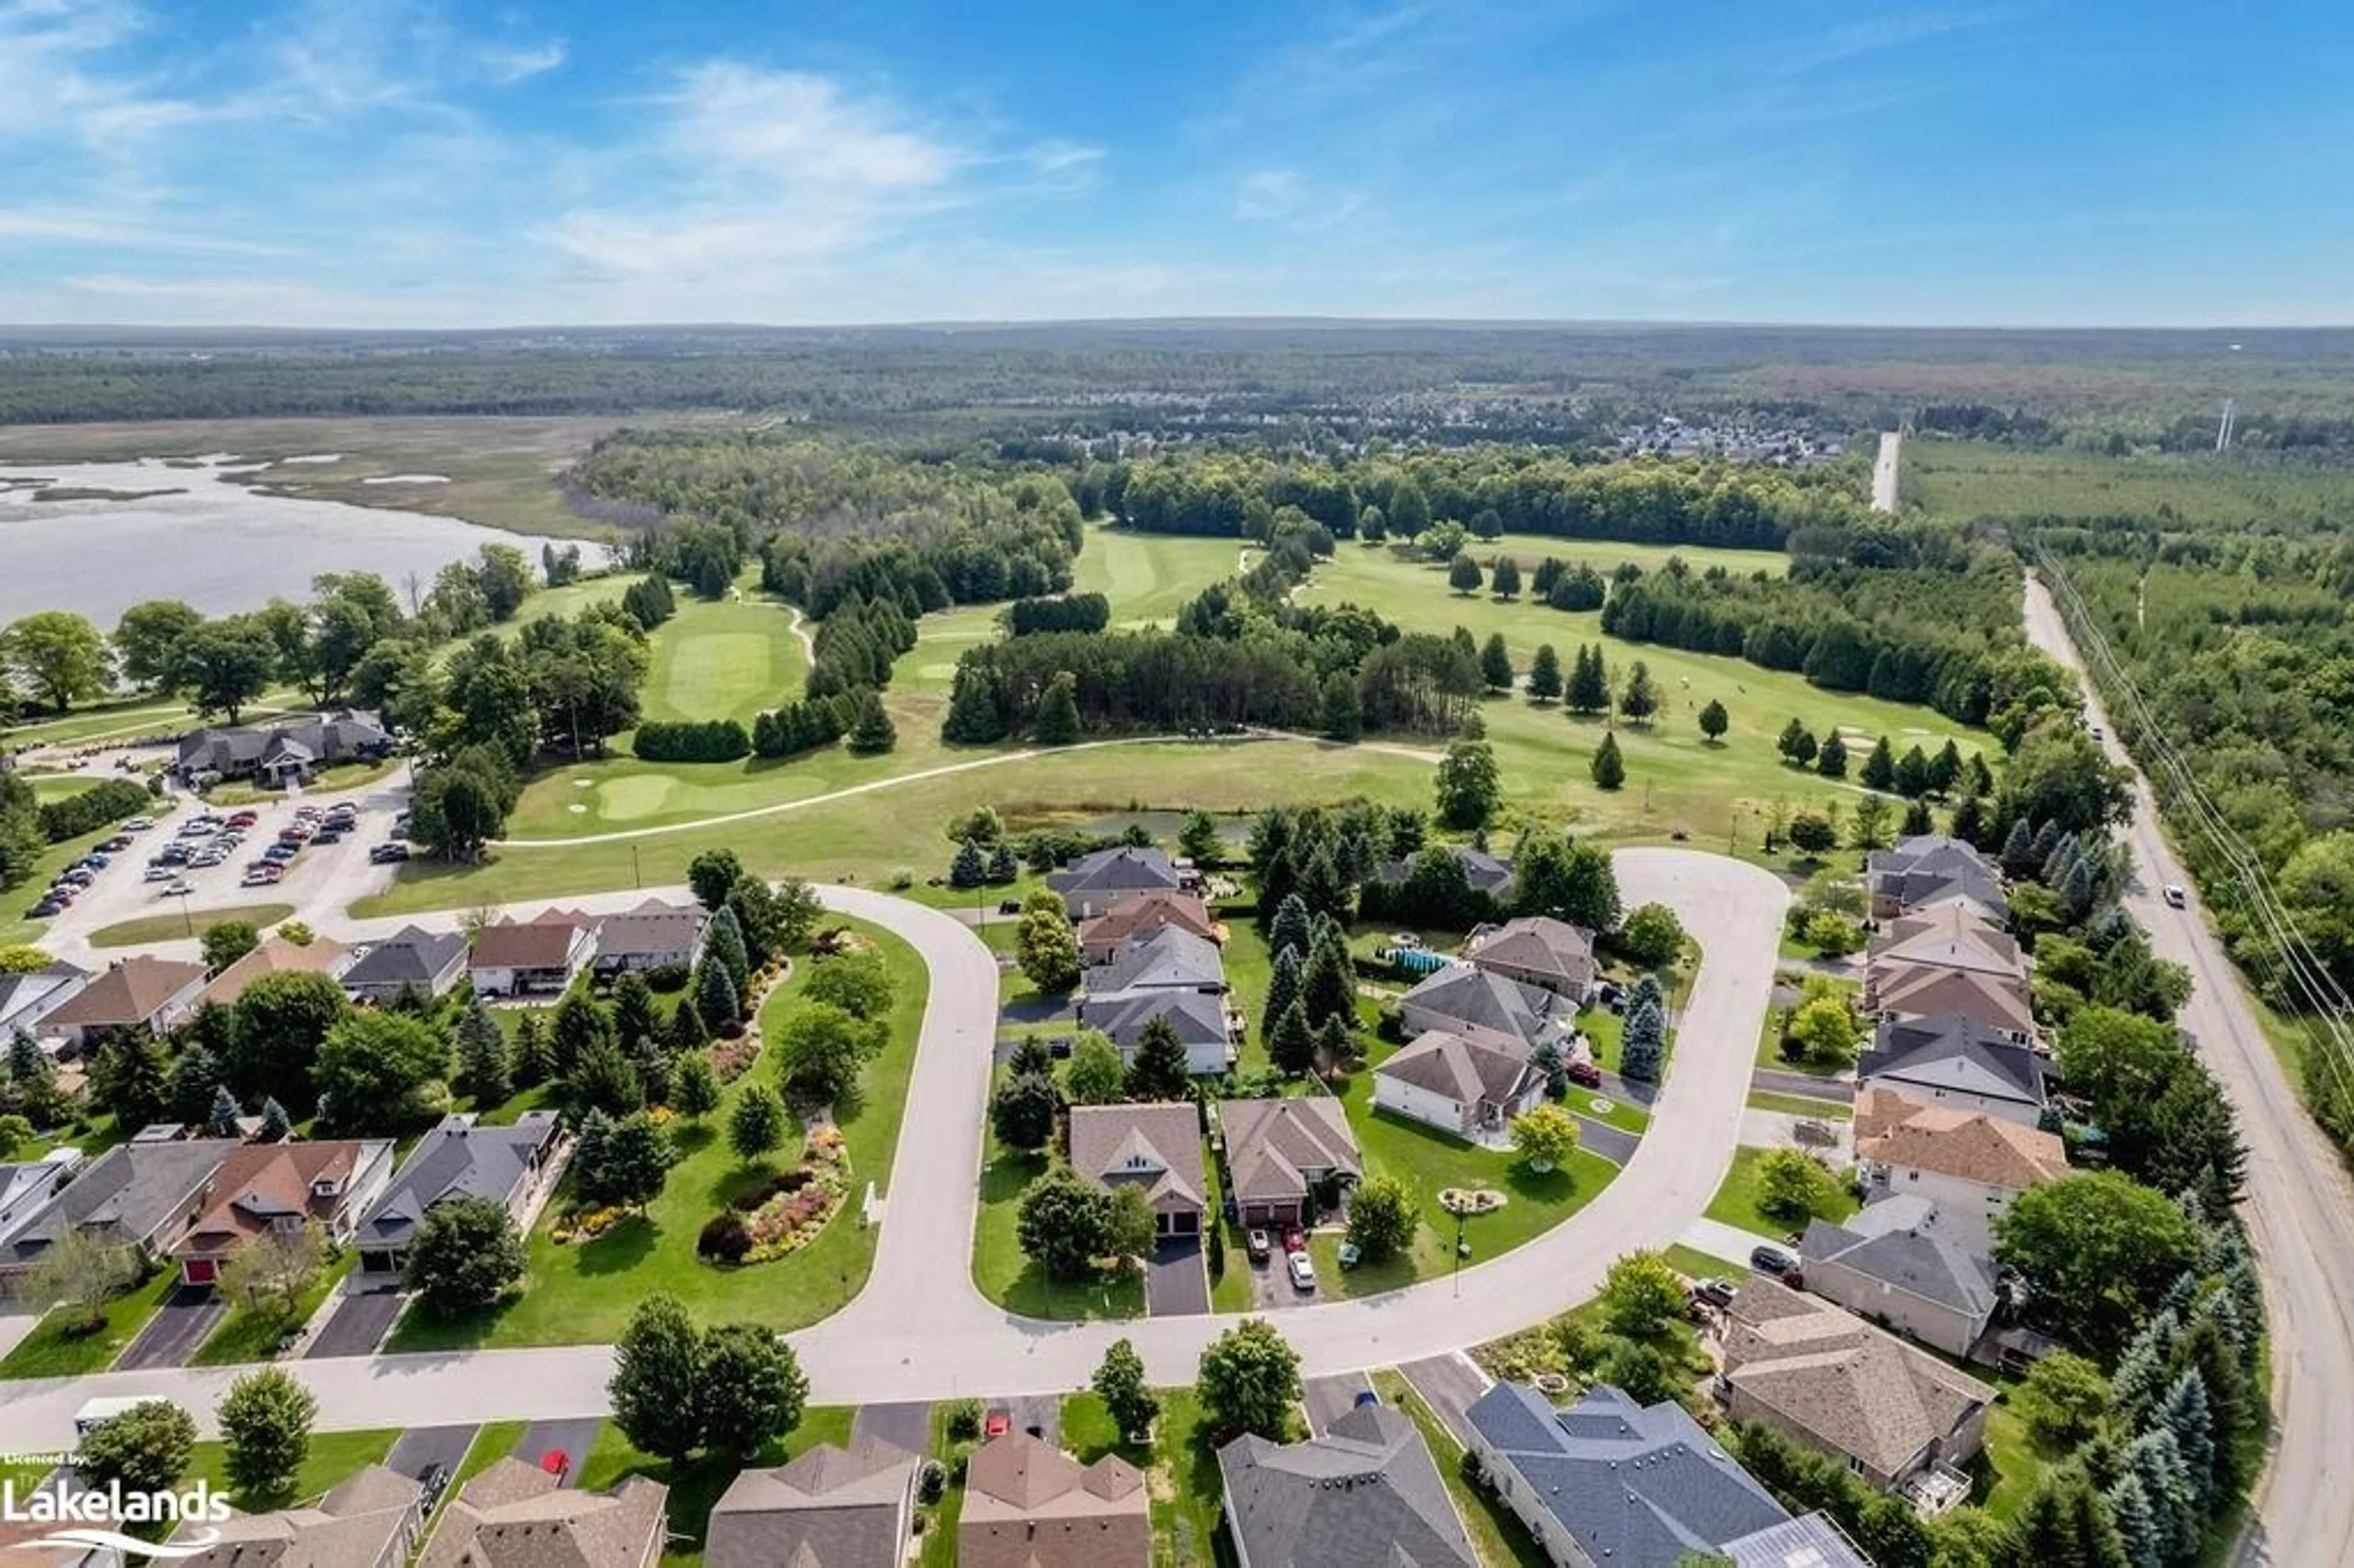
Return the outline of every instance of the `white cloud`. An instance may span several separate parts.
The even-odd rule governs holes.
[[[1279,223],[1300,228],[1327,228],[1358,215],[1366,205],[1363,194],[1352,190],[1331,191],[1320,188],[1296,169],[1258,170],[1245,175],[1238,186],[1235,207],[1235,217],[1245,221]]]
[[[254,256],[282,256],[290,253],[284,247],[244,238],[127,221],[101,214],[73,210],[0,211],[0,240],[11,239],[101,245],[120,249]]]
[[[560,69],[568,58],[567,47],[560,40],[552,40],[539,45],[516,47],[487,46],[479,52],[479,62],[484,73],[498,85],[509,85]]]

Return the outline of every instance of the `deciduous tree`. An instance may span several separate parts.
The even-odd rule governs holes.
[[[1269,1322],[1253,1317],[1225,1332],[1202,1354],[1195,1385],[1205,1427],[1221,1439],[1247,1431],[1280,1442],[1288,1434],[1292,1408],[1301,1397],[1298,1356]]]

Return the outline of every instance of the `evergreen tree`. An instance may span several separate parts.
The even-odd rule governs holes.
[[[1896,763],[1893,780],[1896,792],[1910,799],[1918,799],[1929,791],[1931,782],[1930,763],[1917,744],[1911,747]]]
[[[975,840],[968,837],[962,840],[952,860],[949,874],[949,883],[951,887],[961,889],[974,888],[983,885],[987,877],[988,865],[984,853]]]
[[[1362,696],[1356,680],[1347,671],[1336,671],[1325,680],[1321,694],[1321,728],[1326,737],[1346,743],[1361,738],[1363,729]]]
[[[2031,862],[2033,834],[2030,824],[2023,817],[2013,820],[2001,847],[1999,858],[2005,869],[2015,875],[2023,874]]]
[[[1482,647],[1479,662],[1485,684],[1491,690],[1509,691],[1514,683],[1514,673],[1503,636],[1500,631],[1491,633]]]
[[[461,1086],[478,1107],[496,1106],[507,1099],[513,1092],[514,1065],[506,1037],[486,1008],[477,999],[461,1012],[454,1033]]]
[[[694,1001],[697,1017],[723,1028],[740,1018],[740,997],[725,963],[706,953]],[[681,1007],[687,1005],[686,999],[682,999]]]
[[[215,1139],[228,1139],[240,1137],[239,1122],[242,1112],[237,1099],[225,1084],[215,1088],[213,1102],[205,1119],[206,1136]]]
[[[1306,967],[1301,948],[1287,947],[1278,952],[1270,972],[1268,987],[1261,1017],[1263,1036],[1271,1042],[1278,1022],[1299,1001]]]
[[[567,994],[555,1010],[551,1036],[552,1072],[557,1076],[569,1077],[582,1056],[596,1044],[614,1040],[610,1016],[601,1005],[581,991]]]
[[[1712,743],[1719,742],[1729,727],[1729,714],[1720,700],[1712,698],[1700,710],[1697,722],[1705,738]]]
[[[1531,1065],[1545,1077],[1547,1097],[1556,1100],[1565,1097],[1572,1083],[1567,1075],[1565,1057],[1558,1044],[1548,1038],[1539,1043],[1531,1054]]]
[[[1630,1008],[1623,1028],[1619,1068],[1620,1075],[1635,1082],[1657,1082],[1663,1061],[1666,1028],[1663,1012],[1656,1002],[1647,1000]]]
[[[1075,743],[1082,734],[1081,719],[1076,701],[1076,678],[1069,671],[1058,672],[1047,683],[1032,723],[1032,738],[1037,745],[1062,746]]]
[[[1785,759],[1801,768],[1808,766],[1814,760],[1817,751],[1817,744],[1812,735],[1797,718],[1793,717],[1786,724],[1777,740],[1777,749]]]
[[[723,906],[712,917],[706,928],[705,962],[708,964],[715,958],[724,966],[740,1001],[748,996],[751,972],[748,952],[741,929],[732,910]]]
[[[1550,703],[1560,698],[1564,689],[1564,679],[1558,656],[1553,645],[1548,643],[1538,646],[1531,667],[1527,689],[1532,698],[1539,703]]]
[[[1835,729],[1826,735],[1816,753],[1816,768],[1819,776],[1829,779],[1844,779],[1848,767],[1848,751],[1844,741]]]
[[[2125,1457],[2129,1472],[2138,1479],[2149,1501],[2152,1515],[2169,1557],[2178,1552],[2187,1555],[2196,1544],[2201,1525],[2191,1477],[2170,1431],[2161,1425],[2144,1433],[2126,1446]]]
[[[615,1032],[626,1048],[633,1050],[643,1041],[657,1039],[661,1030],[651,987],[643,975],[633,970],[624,972],[612,986],[611,1005]],[[728,910],[731,920],[736,918],[732,902]]]
[[[1278,906],[1269,933],[1269,946],[1272,953],[1278,956],[1288,949],[1299,952],[1304,959],[1310,948],[1313,935],[1310,913],[1307,904],[1296,892],[1286,896]]]
[[[1895,761],[1889,737],[1882,734],[1866,758],[1861,776],[1861,782],[1869,789],[1885,791],[1893,789],[1895,782]]]
[[[1315,1054],[1315,1039],[1303,1005],[1296,999],[1284,1010],[1267,1034],[1267,1044],[1270,1059],[1279,1070],[1291,1076],[1302,1075],[1313,1068]]]
[[[745,1164],[754,1164],[783,1144],[788,1123],[785,1108],[776,1091],[766,1084],[756,1082],[748,1086],[736,1100],[727,1118],[727,1134],[730,1150]]]
[[[643,1082],[618,1043],[608,1037],[597,1040],[581,1055],[565,1080],[567,1097],[576,1110],[594,1107],[615,1116],[639,1109],[644,1102]]]
[[[2108,1489],[2104,1494],[2131,1568],[2166,1568],[2167,1557],[2165,1538],[2139,1478],[2127,1473]]]
[[[1964,797],[1956,806],[1952,813],[1948,831],[1952,836],[1983,849],[1987,828],[1984,804],[1980,797],[1969,795]]]
[[[950,707],[943,726],[943,739],[953,745],[987,745],[1002,739],[1006,734],[1005,723],[985,678],[978,671],[960,664],[953,687]]]
[[[1934,831],[1934,822],[1930,809],[1925,799],[1915,798],[1908,802],[1903,819],[1902,834],[1908,836],[1928,834]]]
[[[1319,1026],[1335,1017],[1352,1022],[1355,1013],[1353,964],[1347,948],[1345,937],[1336,927],[1317,941],[1300,977],[1299,998],[1312,1025]]]
[[[2203,1380],[2196,1367],[2186,1368],[2168,1390],[2159,1410],[2159,1417],[2174,1437],[2192,1482],[2197,1506],[2205,1510],[2215,1492],[2217,1447]]]
[[[1133,1058],[1129,1066],[1127,1090],[1129,1098],[1140,1101],[1182,1100],[1191,1097],[1192,1084],[1185,1050],[1166,1016],[1151,1018],[1140,1031]]]
[[[1601,649],[1593,645],[1581,645],[1575,654],[1566,690],[1566,705],[1573,713],[1592,714],[1606,711],[1612,704],[1606,669]]]
[[[527,1088],[546,1082],[552,1073],[553,1065],[548,1035],[538,1011],[525,1011],[519,1020],[514,1044],[512,1079],[514,1087]]]
[[[1450,588],[1458,594],[1467,596],[1478,592],[1483,581],[1483,575],[1477,562],[1466,552],[1458,552],[1449,565],[1447,579]]]
[[[1987,796],[1993,794],[1994,785],[1992,776],[1982,753],[1973,752],[1967,763],[1963,779],[1966,793],[1977,796]]]
[[[1357,1053],[1352,1013],[1334,1013],[1328,1016],[1314,1029],[1314,1051],[1319,1061],[1328,1071],[1353,1059]]]
[[[1614,732],[1606,731],[1590,761],[1590,773],[1596,787],[1607,791],[1614,791],[1622,787],[1626,778],[1626,768]]]
[[[1626,719],[1639,728],[1645,726],[1659,706],[1659,695],[1645,662],[1637,659],[1630,666],[1627,679],[1618,699],[1618,710]]]
[[[1492,567],[1490,585],[1492,593],[1498,599],[1509,601],[1517,598],[1522,588],[1522,575],[1515,559],[1508,555],[1497,556]]]
[[[273,1097],[265,1097],[260,1107],[261,1124],[260,1140],[264,1142],[278,1142],[283,1140],[292,1134],[292,1120],[284,1107]]]
[[[2051,1472],[2014,1519],[1998,1562],[2001,1568],[2134,1568],[2106,1502],[2077,1468],[2066,1467]]]
[[[1929,790],[1941,797],[1950,797],[1965,774],[1965,766],[1956,743],[1949,737],[1936,755],[1928,761],[1927,780]]]
[[[1001,839],[991,849],[988,867],[988,881],[993,885],[1004,885],[1015,881],[1020,874],[1019,863],[1010,842]]]
[[[847,749],[861,755],[872,755],[889,751],[896,746],[896,729],[877,693],[870,689],[860,694],[854,716],[847,734]]]
[[[185,1045],[166,1074],[164,1096],[171,1118],[186,1127],[204,1124],[211,1112],[217,1090],[223,1086],[223,1076],[213,1055],[199,1043]]]
[[[699,1050],[691,1050],[681,1054],[673,1077],[672,1101],[673,1109],[691,1121],[700,1121],[713,1113],[721,1102],[721,1091],[707,1054]]]

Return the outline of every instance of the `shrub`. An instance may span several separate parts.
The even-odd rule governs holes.
[[[752,1238],[742,1217],[731,1209],[714,1216],[701,1228],[696,1245],[697,1255],[710,1261],[726,1264],[739,1264],[751,1248]]]
[[[709,721],[642,723],[635,733],[633,747],[636,756],[644,760],[683,762],[723,762],[739,759],[751,754],[752,741],[743,724],[732,718]]]
[[[968,1398],[956,1401],[950,1404],[946,1415],[946,1433],[951,1442],[970,1441],[980,1436],[983,1411],[979,1401]]]
[[[146,810],[154,803],[146,786],[126,779],[109,779],[85,791],[40,806],[38,814],[41,830],[50,842],[61,842]]]
[[[671,962],[654,966],[643,971],[649,988],[658,992],[673,992],[684,989],[691,977],[691,969],[684,963]]]

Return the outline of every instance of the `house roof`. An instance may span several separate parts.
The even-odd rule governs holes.
[[[1874,967],[1898,963],[1937,967],[2008,976],[2022,975],[2025,967],[2015,939],[1992,926],[1966,900],[1947,900],[1890,922],[1869,949],[1868,963]]]
[[[195,1568],[376,1568],[412,1520],[423,1494],[419,1483],[378,1465],[366,1466],[310,1506],[253,1515],[235,1514],[215,1527],[218,1542],[200,1554],[177,1560]]]
[[[1872,853],[1866,862],[1867,874],[1925,870],[1938,873],[1969,872],[1993,881],[1999,874],[1994,862],[1968,842],[1950,835],[1932,833],[1909,836],[1899,840],[1893,847]]]
[[[1103,1033],[1124,1050],[1133,1050],[1145,1025],[1155,1018],[1167,1017],[1182,1045],[1226,1043],[1227,1030],[1224,998],[1194,990],[1149,989],[1091,994],[1085,997],[1081,1015],[1087,1025]]]
[[[1856,1156],[1897,1169],[1919,1170],[2017,1192],[2065,1176],[2068,1171],[2064,1144],[2059,1136],[1983,1112],[1919,1102],[1885,1088],[1866,1088],[1856,1097],[1854,1128]]]
[[[1122,942],[1132,936],[1168,927],[1184,930],[1205,938],[1214,938],[1215,925],[1203,901],[1193,894],[1157,888],[1116,897],[1102,915],[1080,924],[1077,936],[1083,947],[1092,948]]]
[[[355,1178],[389,1159],[391,1145],[387,1139],[239,1145],[222,1160],[211,1183],[202,1210],[175,1251],[185,1256],[224,1253],[267,1231],[280,1219],[328,1221],[344,1208]],[[322,1183],[332,1183],[333,1191],[323,1195],[315,1190]]]
[[[435,1204],[458,1198],[482,1198],[508,1206],[527,1181],[536,1161],[559,1136],[560,1122],[555,1111],[532,1111],[511,1126],[483,1127],[472,1114],[449,1114],[425,1136],[362,1221],[354,1238],[360,1246],[397,1247],[405,1245]]]
[[[1801,1237],[1799,1252],[1806,1266],[1829,1262],[1925,1300],[1976,1319],[1991,1313],[1997,1298],[1995,1269],[1990,1260],[1956,1244],[1935,1227],[1935,1206],[1918,1196],[1900,1195],[1869,1205],[1842,1225],[1813,1220]]]
[[[1469,1035],[1453,1031],[1427,1030],[1376,1066],[1375,1073],[1468,1106],[1484,1101],[1499,1105],[1510,1104],[1524,1092],[1532,1069],[1530,1049],[1511,1037],[1483,1032]]]
[[[1815,1511],[1720,1545],[1719,1553],[1731,1561],[1734,1568],[1872,1568],[1829,1515]]]
[[[1677,1404],[1670,1401],[1645,1407],[1614,1386],[1596,1386],[1573,1406],[1560,1410],[1527,1385],[1500,1382],[1471,1405],[1465,1415],[1489,1446],[1521,1473],[1533,1499],[1554,1517],[1589,1559],[1618,1568],[1671,1568],[1689,1555],[1713,1554],[1726,1542],[1787,1521],[1787,1512]]]
[[[603,958],[661,956],[694,952],[700,947],[709,916],[700,906],[670,905],[660,900],[649,900],[631,910],[605,917],[598,926],[599,953]]]
[[[1464,957],[1476,965],[1506,964],[1530,972],[1552,975],[1566,982],[1582,984],[1593,975],[1593,932],[1551,916],[1524,916],[1473,931],[1464,948]]]
[[[46,1023],[52,1028],[72,1027],[126,1028],[150,1021],[178,995],[202,981],[206,974],[202,964],[159,959],[142,955],[115,962],[47,1017]]]
[[[298,944],[275,932],[262,938],[255,948],[220,971],[199,994],[198,1001],[226,1006],[235,1003],[253,983],[270,974],[301,972],[335,975],[348,960],[351,948],[328,938],[315,937],[307,944]]]
[[[1250,1562],[1308,1568],[1459,1564],[1471,1568],[1478,1561],[1430,1453],[1409,1419],[1387,1405],[1360,1405],[1331,1424],[1322,1437],[1284,1446],[1246,1433],[1218,1450],[1229,1521]]]
[[[467,950],[466,938],[457,933],[432,933],[412,925],[368,948],[342,975],[345,988],[372,987],[397,988],[403,985],[429,986],[439,981]]]
[[[1122,845],[1083,855],[1046,878],[1047,885],[1059,894],[1178,889],[1182,882],[1170,856],[1159,848]]]
[[[472,969],[564,969],[586,932],[594,932],[594,923],[569,913],[547,912],[529,921],[501,920],[483,927],[477,934],[471,959]]]
[[[914,1484],[918,1457],[871,1437],[856,1440],[847,1450],[831,1444],[816,1445],[781,1467],[741,1471],[712,1510],[705,1544],[706,1568],[898,1568],[905,1552],[903,1512]]]
[[[1968,842],[1945,835],[1920,835],[1901,841],[1893,849],[1873,853],[1866,861],[1866,882],[1873,895],[1891,899],[1905,909],[1957,897],[1977,905],[1998,919],[2008,919],[2009,908],[1996,864]]]
[[[1924,1018],[1882,1020],[1876,1029],[1874,1046],[1860,1057],[1858,1080],[1870,1086],[1876,1079],[1892,1087],[1912,1086],[2009,1100],[2040,1108],[2047,1103],[2045,1058],[2030,1047],[2008,1039],[1965,1015],[1950,1013]]]
[[[1090,977],[1091,988],[1112,993],[1140,989],[1186,988],[1199,990],[1223,990],[1225,981],[1219,948],[1214,942],[1176,927],[1166,927],[1130,940],[1096,976]]]
[[[1306,1193],[1309,1171],[1336,1171],[1357,1177],[1363,1172],[1358,1145],[1338,1099],[1329,1096],[1230,1100],[1218,1106],[1234,1200],[1241,1203],[1297,1200]]]
[[[1198,1210],[1205,1206],[1207,1189],[1196,1107],[1186,1101],[1072,1107],[1067,1117],[1071,1166],[1076,1171],[1106,1186],[1128,1183],[1140,1184],[1157,1213],[1168,1208]]]
[[[26,1225],[9,1243],[0,1261],[30,1262],[67,1227],[88,1229],[120,1242],[144,1242],[186,1214],[230,1152],[243,1146],[236,1139],[188,1139],[119,1145],[109,1150],[65,1189],[54,1203]]]
[[[1880,1012],[1915,1017],[1957,1014],[1985,1026],[2022,1034],[2032,1033],[2034,1022],[2028,982],[2019,975],[1979,972],[1932,964],[1889,962],[1874,965],[1871,974],[1871,1005]]]
[[[1084,1467],[1050,1444],[1016,1430],[988,1441],[969,1460],[957,1544],[959,1568],[1109,1568],[1149,1563],[1152,1551],[1148,1495],[1141,1472],[1114,1454]]]
[[[630,1476],[610,1491],[594,1492],[564,1487],[557,1476],[508,1456],[467,1482],[448,1507],[421,1561],[423,1568],[635,1568],[652,1560],[663,1540],[667,1488],[642,1476]]]
[[[1434,972],[1407,991],[1398,1003],[1402,1009],[1416,1009],[1449,1021],[1513,1037],[1531,1046],[1549,1033],[1557,1034],[1562,1031],[1553,1015],[1557,999],[1553,994],[1471,965],[1453,964]]]
[[[1511,865],[1488,853],[1469,846],[1449,844],[1437,846],[1454,857],[1463,869],[1465,878],[1469,886],[1499,896],[1511,883],[1513,874]],[[1391,884],[1405,882],[1411,874],[1414,861],[1410,858],[1381,862],[1374,867],[1373,879]]]
[[[61,991],[88,979],[90,972],[58,959],[37,971],[0,973],[0,1021],[33,1012]]]
[[[1997,1391],[1828,1302],[1793,1291],[1778,1281],[1753,1272],[1725,1311],[1724,1369],[1729,1383],[1835,1452],[1856,1458],[1882,1477],[1903,1474],[1928,1444],[1949,1435],[1972,1409],[1991,1403]]]

